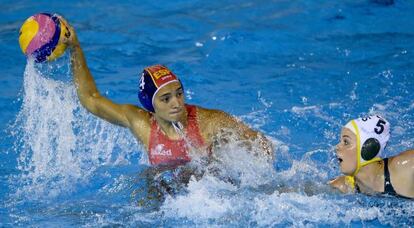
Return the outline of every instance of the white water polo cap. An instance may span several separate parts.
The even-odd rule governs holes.
[[[345,127],[352,131],[356,135],[357,141],[357,168],[353,175],[356,175],[361,167],[362,167],[373,162],[381,160],[381,155],[385,148],[389,139],[390,135],[390,123],[377,114],[372,116],[364,117],[352,120],[345,125]]]

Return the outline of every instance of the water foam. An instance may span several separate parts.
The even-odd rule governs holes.
[[[296,227],[326,225],[362,225],[366,222],[377,224],[406,225],[411,224],[406,215],[400,212],[401,221],[393,218],[400,211],[412,212],[413,208],[409,201],[397,201],[392,198],[373,197],[358,194],[354,195],[342,195],[330,188],[326,183],[334,169],[330,163],[324,164],[314,156],[327,155],[327,151],[320,149],[307,152],[300,160],[292,160],[292,164],[287,170],[275,171],[272,165],[269,166],[261,160],[253,155],[252,151],[245,148],[236,143],[229,143],[216,152],[216,162],[208,166],[217,172],[208,172],[200,179],[193,178],[189,182],[186,193],[175,196],[168,196],[156,214],[163,219],[174,221],[178,224],[188,224],[200,226],[212,225],[227,226],[231,225],[268,227],[279,226],[292,226]],[[289,155],[280,151],[288,151],[289,147],[280,142],[275,145],[277,153],[277,159],[288,159]],[[391,202],[395,206],[390,206],[385,202]]]
[[[51,79],[44,69],[40,71],[34,63],[29,60],[24,73],[23,96],[22,107],[13,126],[12,132],[17,138],[14,150],[19,154],[18,163],[18,169],[21,173],[16,179],[19,183],[16,195],[23,195],[32,198],[51,198],[76,190],[76,184],[85,184],[99,166],[110,164],[128,163],[130,155],[138,146],[127,130],[120,130],[88,114],[80,105],[73,84]]]

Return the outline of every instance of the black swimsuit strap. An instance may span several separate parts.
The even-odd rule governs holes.
[[[398,195],[393,187],[390,179],[390,175],[388,167],[388,158],[384,158],[386,159],[383,159],[384,163],[384,192],[385,194]]]
[[[359,187],[357,183],[355,183],[355,192],[357,193],[361,193],[360,187]]]

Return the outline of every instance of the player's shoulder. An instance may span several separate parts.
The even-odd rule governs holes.
[[[199,106],[195,106],[197,110],[197,112],[200,117],[211,118],[224,118],[230,115],[221,110],[216,109],[212,109],[206,108]]]
[[[121,106],[125,114],[129,120],[138,121],[149,121],[151,117],[151,113],[135,105],[127,104]]]
[[[393,163],[410,162],[414,162],[414,150],[407,150],[403,152],[402,152],[399,154],[390,158],[392,164]]]

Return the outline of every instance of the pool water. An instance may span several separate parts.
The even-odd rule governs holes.
[[[70,3],[38,1],[2,1],[0,17],[0,99],[2,132],[0,158],[0,227],[25,226],[44,227],[89,226],[257,226],[261,227],[276,226],[414,226],[414,201],[382,196],[344,195],[330,189],[326,182],[340,174],[334,151],[342,125],[352,118],[369,114],[381,114],[391,123],[392,134],[385,156],[390,156],[414,147],[414,30],[414,2],[405,0],[287,1],[282,0],[266,1],[188,1],[74,1]],[[217,151],[218,163],[207,167],[217,171],[190,179],[188,186],[179,186],[175,195],[164,194],[162,199],[140,201],[152,186],[145,177],[148,162],[143,148],[126,129],[113,126],[96,118],[84,110],[79,103],[71,78],[68,54],[49,64],[34,64],[21,53],[17,41],[19,28],[26,18],[38,12],[60,13],[75,27],[92,73],[101,92],[116,102],[137,104],[138,76],[145,66],[161,63],[172,69],[183,81],[187,103],[223,110],[242,120],[250,126],[265,133],[275,145],[275,163],[268,165],[234,142]]]

